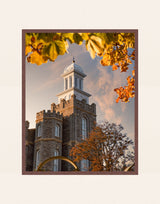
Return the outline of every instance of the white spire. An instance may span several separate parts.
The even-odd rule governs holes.
[[[74,95],[75,95],[78,100],[82,100],[85,99],[88,104],[89,102],[89,98],[91,95],[83,90],[83,83],[84,79],[86,76],[86,74],[84,74],[83,70],[79,65],[75,64],[75,59],[73,56],[73,63],[65,68],[63,73],[62,76],[64,79],[64,91],[57,95],[58,97],[59,103],[61,99],[69,100],[73,94]]]

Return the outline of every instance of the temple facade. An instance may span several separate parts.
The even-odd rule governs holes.
[[[44,110],[36,114],[36,125],[35,129],[29,129],[29,123],[30,122],[26,121],[26,136],[25,134],[26,142],[26,171],[32,171],[36,170],[39,164],[49,158],[53,156],[63,156],[68,158],[72,160],[69,154],[72,147],[76,144],[82,141],[89,136],[89,132],[91,131],[95,124],[96,120],[96,106],[93,102],[90,106],[89,101],[90,94],[84,91],[84,82],[86,75],[81,67],[75,63],[73,59],[73,63],[65,68],[62,75],[64,83],[64,90],[57,95],[58,99],[58,104],[52,103],[50,110]],[[52,161],[45,164],[42,169],[46,171],[71,171],[75,169],[73,167],[70,163],[57,159]],[[77,165],[81,171],[89,171],[89,160],[83,160]]]

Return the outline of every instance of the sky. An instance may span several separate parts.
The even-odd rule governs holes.
[[[125,85],[127,76],[131,75],[132,65],[130,65],[130,69],[125,73],[121,73],[120,70],[112,71],[111,66],[102,66],[100,63],[101,58],[97,57],[94,59],[91,58],[89,53],[86,49],[84,43],[80,46],[75,44],[70,44],[69,46],[68,53],[62,56],[58,56],[55,62],[49,62],[45,64],[38,66],[35,64],[31,64],[26,61],[26,118],[30,123],[30,128],[34,128],[35,126],[36,113],[45,110],[50,110],[51,106],[51,103],[58,103],[58,99],[57,94],[63,91],[63,77],[61,77],[65,67],[71,65],[74,55],[75,63],[82,67],[83,71],[87,76],[84,80],[84,91],[89,93],[92,95],[89,99],[89,103],[96,103],[97,119],[98,123],[105,121],[113,122],[117,124],[121,124],[124,128],[124,132],[134,141],[135,133],[134,134],[135,120],[135,108],[134,110],[135,100],[131,99],[129,103],[120,102],[116,103],[117,94],[114,91],[114,89]]]

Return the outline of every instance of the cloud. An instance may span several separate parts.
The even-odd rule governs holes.
[[[52,87],[53,87],[53,89],[55,84],[57,88],[57,85],[61,82],[61,78],[56,78],[58,79],[51,79],[42,84],[35,89],[35,93],[36,92],[44,90],[47,90]]]
[[[115,101],[117,96],[116,97],[116,92],[115,94],[114,89],[121,86],[122,85],[125,78],[126,77],[121,75],[123,74],[117,71],[115,72],[110,71],[108,67],[103,67],[99,65],[98,64],[97,69],[98,71],[94,77],[96,78],[93,78],[93,74],[87,77],[89,78],[87,85],[87,89],[92,91],[93,98],[98,107],[96,108],[99,108],[102,114],[104,119],[110,121],[110,122],[114,122],[118,124],[121,123],[122,119],[121,117],[116,114],[115,106],[117,105]],[[120,107],[124,113],[125,110],[125,104],[120,106]]]
[[[84,54],[84,52],[88,52],[89,53],[87,49],[86,50],[86,46],[84,42],[81,46],[81,48],[83,52]]]
[[[135,141],[135,132],[134,131],[132,132],[128,132],[127,135],[128,136],[133,140],[134,143]],[[127,132],[127,131],[126,130],[126,132]]]
[[[122,112],[125,112],[126,108],[126,104],[125,103],[121,103],[121,108]]]
[[[74,47],[73,45],[69,43],[68,55],[71,55],[69,56],[73,58],[74,56],[76,61],[76,58],[78,60],[79,59],[79,55],[83,54],[89,51],[86,50],[85,43],[84,43],[81,45],[74,44]]]
[[[113,109],[111,108],[106,108],[108,109],[104,110],[105,114],[105,118],[108,120],[110,120],[115,117],[115,113]]]

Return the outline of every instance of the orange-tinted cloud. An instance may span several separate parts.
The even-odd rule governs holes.
[[[104,119],[107,120],[120,124],[122,120],[122,118],[115,113],[114,105],[116,104],[115,102],[116,98],[116,94],[114,91],[115,88],[120,86],[123,82],[124,78],[125,79],[120,72],[111,72],[107,69],[109,69],[109,67],[102,67],[98,65],[97,67],[98,71],[98,77],[96,74],[96,78],[95,80],[91,79],[88,80],[87,89],[92,91],[93,98],[95,102],[99,107]],[[122,105],[121,107],[124,112],[125,108],[125,107]],[[89,77],[91,76],[86,76]]]

